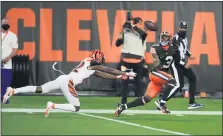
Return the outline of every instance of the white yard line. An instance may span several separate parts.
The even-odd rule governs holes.
[[[134,123],[118,120],[104,117],[100,116],[99,116],[88,114],[85,113],[114,113],[114,110],[90,110],[85,109],[81,110],[81,111],[76,114],[78,114],[91,117],[96,118],[97,118],[110,121],[119,123],[142,128],[156,131],[163,132],[171,134],[180,135],[189,135],[191,134],[187,134],[173,131],[162,129],[155,128],[148,126],[146,126]],[[29,114],[38,113],[36,112],[41,113],[42,113],[46,110],[44,109],[26,109],[10,108],[4,108],[3,107],[2,112],[19,112],[24,113],[24,112]],[[52,112],[62,113],[67,112],[69,112],[70,111],[54,110]],[[139,112],[133,112],[136,113],[140,113],[140,110],[137,111]],[[130,112],[134,110],[132,110],[127,111]],[[157,113],[156,111],[155,113]]]
[[[87,114],[85,113],[108,113],[110,114],[115,112],[115,110],[101,109],[82,109],[76,114],[97,118],[106,120],[120,123],[133,126],[139,127],[147,129],[152,130],[169,133],[169,134],[182,135],[189,135],[191,134],[187,134],[173,131],[163,129],[155,128],[134,123],[118,120],[95,115]],[[222,111],[171,111],[171,114],[176,115],[222,115]],[[45,109],[33,109],[15,108],[3,108],[0,110],[4,113],[9,112],[13,112],[30,113],[28,114],[37,113],[41,113],[45,112]],[[125,114],[164,114],[159,111],[155,110],[128,110],[123,112]],[[70,111],[56,110],[58,109],[54,110],[51,112],[61,113],[68,112]]]
[[[93,115],[84,113],[77,113],[85,116],[89,116],[90,117],[102,119],[114,122],[116,122],[128,125],[139,127],[147,129],[152,130],[163,132],[170,133],[168,134],[183,135],[189,135],[191,134],[187,134],[173,131],[162,129],[155,128],[151,127],[138,124],[124,121],[113,119],[100,116]]]
[[[222,111],[171,111],[171,114],[176,115],[221,115],[222,117]],[[1,111],[4,112],[35,112],[43,112],[46,110],[44,109],[39,109],[17,108],[2,108]],[[160,112],[161,111],[155,110],[129,110],[122,112],[125,114],[164,114]],[[103,113],[101,114],[108,113],[114,113],[115,111],[116,110],[102,109],[82,109],[78,112],[81,113]],[[59,113],[64,112],[68,112],[70,111],[65,111],[59,110],[55,109],[57,110],[53,110],[52,112],[57,112]]]

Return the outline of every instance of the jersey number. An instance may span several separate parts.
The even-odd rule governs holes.
[[[166,64],[162,66],[164,67],[162,68],[169,68],[171,63],[172,63],[173,59],[173,57],[172,56],[168,56],[164,59],[166,60]]]

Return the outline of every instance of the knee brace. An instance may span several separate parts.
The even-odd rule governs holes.
[[[74,111],[77,112],[80,110],[80,106],[74,106],[76,110]]]
[[[142,100],[144,104],[150,102],[152,98],[148,96],[142,96]]]
[[[175,87],[176,85],[177,84],[175,79],[171,78],[168,82],[167,85],[169,85]]]

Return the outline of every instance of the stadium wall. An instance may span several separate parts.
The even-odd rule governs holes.
[[[31,75],[28,83],[35,85],[40,85],[59,76],[60,74],[52,70],[52,64],[58,60],[58,68],[68,74],[84,57],[88,56],[90,50],[98,48],[102,50],[106,57],[107,66],[117,68],[120,58],[120,48],[117,48],[114,43],[117,38],[125,19],[125,14],[127,10],[131,10],[134,16],[139,16],[146,20],[155,20],[160,28],[157,32],[149,32],[147,43],[146,63],[152,64],[151,54],[148,52],[150,45],[157,41],[158,34],[162,31],[167,30],[175,34],[178,22],[182,20],[188,21],[189,25],[188,33],[189,47],[190,50],[197,59],[190,62],[197,76],[197,91],[214,92],[222,91],[222,2],[21,2],[1,2],[1,17],[8,16],[11,22],[11,31],[15,32],[18,36],[19,49],[19,54],[28,54],[31,61]],[[114,90],[115,82],[111,80],[107,80],[95,77],[92,77],[77,88],[80,90]]]

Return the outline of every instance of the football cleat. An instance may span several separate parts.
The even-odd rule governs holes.
[[[13,95],[14,95],[14,91],[13,88],[9,87],[8,87],[6,92],[4,96],[3,97],[3,103],[6,103],[9,98]]]
[[[155,103],[157,107],[157,109],[162,111],[163,113],[170,114],[170,112],[167,108],[165,104],[160,102],[158,99],[156,102],[155,100]]]
[[[117,103],[116,110],[118,110],[119,106],[123,105],[121,103]]]
[[[48,103],[47,101],[47,107],[45,111],[45,117],[49,117],[48,116],[52,109],[54,109],[54,102],[53,104],[50,100]]]
[[[125,105],[123,104],[118,104],[118,106],[116,110],[115,115],[116,117],[120,117],[119,116],[122,112],[123,111],[125,110]]]
[[[162,112],[166,114],[170,114],[170,112],[167,108],[166,105],[161,105],[161,108],[160,108]]]
[[[160,100],[157,100],[154,102],[157,107],[157,110],[161,110],[160,107]]]
[[[194,109],[203,108],[204,105],[203,104],[199,104],[195,102],[196,103],[190,104],[188,104],[188,109],[191,110],[189,109]]]

